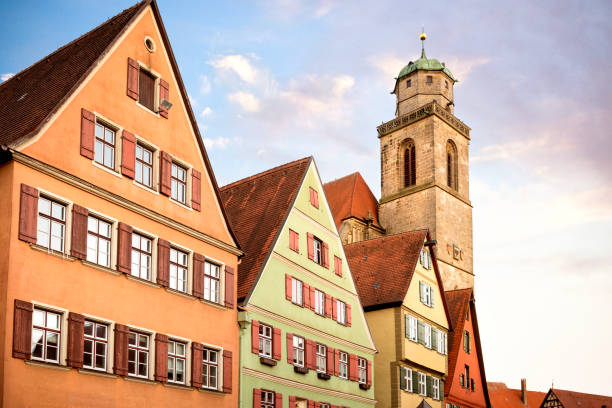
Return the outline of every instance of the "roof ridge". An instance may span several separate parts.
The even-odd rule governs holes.
[[[224,186],[220,187],[220,190],[225,190],[235,186],[235,185],[240,184],[268,175],[286,168],[295,166],[305,161],[312,159],[312,155],[301,159],[294,160],[294,161],[283,164],[264,171],[233,182]]]
[[[332,180],[325,183],[323,184],[325,185],[337,182],[338,181],[345,179],[356,174],[358,174],[361,172],[357,171],[352,173],[351,173],[338,178]]]

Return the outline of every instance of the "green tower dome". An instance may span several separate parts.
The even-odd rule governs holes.
[[[431,58],[427,58],[425,54],[424,43],[426,36],[423,32],[420,37],[422,44],[422,53],[420,58],[415,61],[410,61],[399,73],[397,79],[401,79],[401,78],[414,72],[418,70],[433,71],[441,71],[445,73],[449,78],[455,82],[459,82],[453,75],[449,69],[442,63],[436,59]]]

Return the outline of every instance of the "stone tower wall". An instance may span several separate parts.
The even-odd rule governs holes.
[[[397,85],[396,94],[396,104],[397,102],[396,116],[400,116],[404,114],[412,111],[434,100],[443,107],[448,109],[450,113],[454,113],[454,106],[447,103],[453,100],[453,80],[441,71],[416,71],[401,79]],[[427,83],[427,76],[432,76],[432,83]],[[408,80],[410,80],[411,86],[407,87]]]

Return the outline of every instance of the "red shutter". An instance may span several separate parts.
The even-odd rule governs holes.
[[[340,354],[340,350],[336,349],[334,355],[335,353],[335,356],[334,375],[339,376],[339,368]]]
[[[278,328],[274,328],[273,331],[273,359],[277,360],[281,360],[281,330]]]
[[[127,375],[128,371],[128,336],[129,330],[126,325],[119,324],[115,324],[114,329],[115,334],[114,345],[114,373],[118,375]]]
[[[68,335],[67,358],[67,365],[72,367],[79,368],[83,368],[84,338],[84,316],[73,312],[69,312],[68,319]]]
[[[310,260],[314,260],[314,238],[313,234],[309,233],[307,233],[307,239],[308,253],[308,257]]]
[[[314,189],[311,186],[310,188],[310,198],[311,206],[312,204],[315,208],[319,208],[318,197],[318,192]]]
[[[191,386],[198,388],[202,386],[202,368],[203,352],[203,348],[202,344],[193,342],[192,345],[191,375]]]
[[[138,100],[139,96],[138,95],[138,90],[139,66],[138,62],[131,58],[128,58],[127,86],[127,95],[133,99]]]
[[[307,368],[312,369],[316,369],[316,352],[315,343],[311,340],[307,339],[306,342],[306,362]]]
[[[166,152],[162,151],[160,154],[160,193],[167,196],[171,195],[171,172],[172,158],[170,154]]]
[[[275,408],[277,407],[282,408],[282,393],[275,392]]]
[[[82,108],[81,127],[80,154],[85,157],[89,159],[93,159],[94,157],[95,125],[95,115],[92,113]]]
[[[229,266],[225,266],[225,306],[229,308],[234,308],[234,274],[234,269]]]
[[[122,152],[121,171],[124,176],[128,177],[133,179],[135,175],[135,159],[136,139],[133,133],[123,130],[122,135]]]
[[[71,255],[76,258],[81,259],[86,259],[87,251],[87,239],[88,217],[88,211],[87,209],[76,204],[73,204],[72,209],[72,220],[71,243]]]
[[[289,408],[295,408],[296,401],[296,397],[294,396],[289,396]]]
[[[308,284],[304,283],[303,284],[303,306],[306,308],[310,308],[310,287]]]
[[[348,304],[346,304],[346,325],[350,327],[351,325],[351,306]]]
[[[159,107],[160,111],[160,115],[165,118],[168,118],[168,110],[164,107],[161,104],[161,100],[165,99],[169,101],[169,86],[168,82],[163,79],[160,78],[159,82],[160,90],[160,103]]]
[[[315,287],[311,286],[310,287],[310,309],[314,311],[316,302],[315,299]]]
[[[259,354],[259,322],[255,320],[253,320],[251,324],[252,326],[252,353],[257,354]]]
[[[19,239],[30,243],[37,243],[37,230],[38,208],[38,200],[39,194],[38,190],[25,184],[21,184],[19,230],[18,237]]]
[[[371,385],[372,381],[372,363],[369,359],[367,362],[367,374],[366,385],[369,386]]]
[[[193,296],[200,298],[203,298],[204,267],[205,257],[202,255],[194,252],[193,257]]]
[[[168,372],[168,336],[163,334],[157,333],[155,337],[155,377],[154,377],[156,381],[166,382],[169,379],[167,378]]]
[[[286,296],[286,300],[292,301],[292,279],[290,275],[286,274],[285,275],[285,282]]]
[[[335,354],[333,348],[327,347],[327,374],[332,375],[334,375],[334,366],[335,368],[334,359]]]
[[[327,294],[325,294],[325,317],[329,318],[331,317],[332,301],[331,295]]]
[[[162,239],[158,239],[157,267],[157,283],[167,288],[169,284],[169,263],[170,245],[168,241]]]
[[[310,408],[315,408],[315,401],[309,400],[308,399],[307,407]]]
[[[340,257],[334,256],[334,270],[336,275],[342,277],[342,261]]]
[[[223,353],[223,393],[232,393],[232,371],[233,367],[232,360],[232,352],[229,350],[224,350]]]
[[[325,268],[329,268],[329,248],[327,243],[323,242],[322,245],[322,259],[323,263],[322,264]]]
[[[201,174],[199,170],[192,169],[192,208],[197,211],[201,211]]]
[[[337,321],[337,300],[336,298],[332,298],[332,319],[335,321]]]
[[[12,357],[20,359],[31,359],[31,345],[32,323],[33,305],[30,303],[16,299],[14,300],[13,333],[13,344]]]
[[[287,332],[286,337],[286,345],[287,359],[287,363],[292,364],[293,364],[293,334]]]
[[[261,390],[259,389],[253,389],[253,408],[260,408],[261,406]]]
[[[129,274],[131,273],[131,263],[132,241],[132,236],[133,228],[125,223],[119,222],[118,225],[118,240],[117,263],[117,270],[122,273]]]
[[[358,381],[358,373],[357,356],[354,354],[350,354],[349,357],[349,380],[354,381]]]

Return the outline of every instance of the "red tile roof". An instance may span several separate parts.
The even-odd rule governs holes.
[[[85,78],[101,56],[106,53],[115,40],[127,27],[131,21],[148,2],[143,1],[127,9],[75,40],[61,47],[54,52],[0,84],[0,145],[9,145],[24,137],[36,132]]]
[[[245,255],[238,268],[238,300],[246,298],[257,279],[262,268],[272,249],[280,228],[284,223],[313,157],[308,157],[266,171],[224,186],[220,189],[222,201]]]
[[[498,382],[487,382],[489,394],[492,407],[497,408],[539,408],[544,399],[546,392],[526,391],[526,404],[523,404],[521,400],[521,389],[509,389],[504,383]]]
[[[355,217],[364,220],[372,218],[375,226],[380,227],[378,216],[378,202],[359,172],[356,172],[325,184],[324,187],[325,193],[336,223],[337,228],[341,227],[341,221],[350,217]]]
[[[601,408],[603,407],[612,408],[612,396],[607,396],[583,393],[573,391],[554,389],[549,390],[549,394],[552,392],[559,400],[563,404],[563,408]]]

